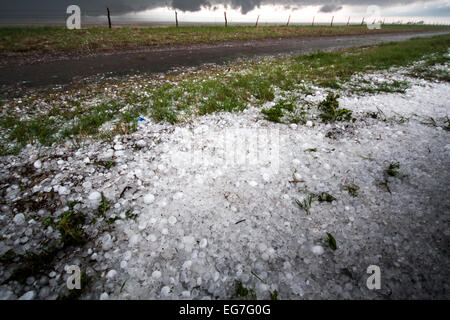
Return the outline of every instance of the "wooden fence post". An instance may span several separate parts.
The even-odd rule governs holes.
[[[313,15],[312,26],[314,26],[315,19],[315,15],[314,17]]]
[[[177,29],[179,25],[178,20],[178,15],[176,10],[175,13],[176,25]]]
[[[290,14],[288,18],[287,25],[285,26],[289,26],[290,21],[291,17],[291,16]]]
[[[331,25],[329,26],[333,27],[334,16],[332,16]]]
[[[258,25],[259,20],[260,16],[259,14],[256,21],[256,23],[255,27],[259,26]]]
[[[112,28],[110,15],[110,11],[108,7],[107,6],[107,10],[108,24],[110,29]]]
[[[349,16],[347,23],[347,26],[349,26],[350,18]]]
[[[227,15],[225,11],[224,13],[225,22],[225,26],[226,28],[228,24],[227,21]]]

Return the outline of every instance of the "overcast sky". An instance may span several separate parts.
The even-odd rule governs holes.
[[[71,4],[79,5],[83,16],[101,16],[105,14],[106,7],[110,8],[114,16],[121,19],[145,19],[158,21],[172,19],[173,11],[178,10],[181,19],[192,21],[206,21],[213,22],[223,17],[223,10],[227,10],[230,21],[253,21],[255,15],[261,15],[261,21],[274,21],[283,20],[286,15],[291,15],[300,22],[306,22],[313,16],[326,20],[332,15],[342,18],[349,16],[359,17],[365,16],[368,5],[379,5],[383,17],[411,19],[421,18],[430,21],[434,20],[450,22],[450,0],[429,0],[423,1],[407,0],[271,0],[0,0],[0,21],[28,19],[32,20],[63,19],[67,16],[66,9]]]

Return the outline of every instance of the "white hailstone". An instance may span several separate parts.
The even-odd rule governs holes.
[[[183,297],[188,298],[190,297],[190,291],[183,291],[182,294]]]
[[[205,248],[207,245],[207,238],[206,240],[205,238],[201,240],[199,245],[201,249],[202,248]]]
[[[35,292],[31,290],[31,291],[26,292],[25,294],[21,296],[18,300],[33,300],[35,298],[36,294]]]
[[[295,180],[298,181],[302,180],[302,176],[298,173],[295,173],[294,176]]]
[[[70,194],[70,190],[66,187],[62,186],[58,189],[58,194],[61,195],[68,195]]]
[[[54,278],[56,276],[56,272],[53,271],[49,273],[49,277],[52,278]]]
[[[255,181],[250,181],[249,184],[251,187],[255,187],[259,184]]]
[[[113,243],[112,238],[110,234],[106,234],[102,239],[102,248],[104,251],[108,251],[109,250],[113,247]]]
[[[144,221],[140,223],[138,227],[139,230],[141,231],[147,228],[147,221]]]
[[[157,270],[152,273],[152,278],[157,279],[161,278],[162,274],[160,271]]]
[[[183,239],[183,243],[187,245],[192,245],[195,241],[194,237],[190,236],[184,236]]]
[[[284,200],[289,200],[290,198],[291,197],[287,194],[284,194],[283,197]]]
[[[150,194],[145,195],[144,198],[144,203],[146,204],[150,204],[154,202],[155,198],[155,196],[154,195],[149,193]]]
[[[139,242],[139,237],[138,235],[135,235],[131,236],[131,237],[129,241],[130,246],[136,246]]]
[[[170,287],[168,286],[164,286],[161,290],[161,296],[168,296],[170,293]]]
[[[258,245],[258,249],[262,252],[264,252],[267,248],[266,244],[262,243],[259,243]]]
[[[33,165],[36,169],[40,169],[42,166],[42,162],[40,160],[36,160],[38,161],[35,161]]]
[[[130,260],[132,256],[132,252],[130,251],[126,251],[124,255],[124,260],[128,261]]]
[[[109,271],[106,275],[106,276],[108,279],[112,279],[117,275],[117,271],[113,269]]]
[[[173,196],[173,200],[178,200],[182,198],[183,198],[183,194],[182,192],[178,192]]]
[[[91,161],[89,157],[85,157],[83,161],[85,164],[91,163],[89,162]]]
[[[100,202],[101,198],[101,194],[97,191],[93,191],[89,194],[88,198],[89,202],[94,206],[98,205]]]
[[[110,149],[108,150],[101,155],[100,154],[100,158],[106,160],[111,159],[114,155],[114,150]]]
[[[137,141],[136,144],[139,148],[142,148],[146,146],[146,142],[145,141],[141,139],[142,140]]]
[[[122,269],[126,269],[128,264],[128,262],[124,260],[122,262],[121,260],[120,266]]]
[[[125,155],[125,151],[123,150],[119,150],[121,151],[116,151],[115,154],[116,157],[121,157]]]
[[[23,225],[25,222],[25,216],[21,213],[14,216],[16,217],[13,218],[13,222],[18,225]]]
[[[291,123],[290,128],[294,130],[297,129],[297,124],[292,124]]]
[[[82,186],[84,189],[90,189],[92,187],[92,183],[89,181],[87,181],[83,183]]]
[[[318,246],[313,246],[311,249],[312,252],[317,255],[320,255],[324,253],[324,250],[322,246],[316,245]]]
[[[262,177],[265,182],[268,182],[270,179],[270,175],[268,173],[264,173],[263,172]]]
[[[184,262],[182,266],[182,269],[189,269],[191,267],[192,263],[192,261],[188,260]]]
[[[124,149],[123,145],[119,144],[117,144],[114,146],[114,150],[118,151],[119,150],[123,150]]]
[[[0,288],[0,301],[9,300],[14,298],[14,293],[10,290],[6,288]]]
[[[295,165],[300,165],[301,163],[302,162],[298,159],[293,159],[292,163]]]
[[[324,166],[324,167],[326,170],[330,170],[331,168],[329,164],[325,163]]]
[[[149,241],[154,242],[158,239],[157,238],[154,234],[150,234],[147,238]]]
[[[100,295],[100,300],[108,300],[109,298],[109,297],[108,293],[105,292]]]
[[[167,228],[163,228],[161,231],[161,232],[163,235],[167,235],[169,232]]]
[[[172,216],[170,216],[168,220],[169,224],[173,225],[176,224],[177,220],[176,217]]]
[[[313,122],[311,121],[307,121],[306,124],[307,127],[312,127],[313,126]]]

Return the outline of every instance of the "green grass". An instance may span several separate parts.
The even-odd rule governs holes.
[[[68,30],[63,27],[0,27],[0,53],[9,51],[16,52],[61,52],[72,51],[89,53],[108,50],[127,49],[144,46],[179,45],[197,43],[210,43],[233,40],[297,37],[308,37],[383,33],[428,31],[449,29],[445,27],[425,26],[385,25],[381,30],[370,30],[365,26],[337,26],[333,27],[323,26],[261,26],[257,28],[246,26],[230,26],[226,28],[221,26],[184,27],[177,28],[173,27],[129,27],[108,29],[103,27],[97,27],[78,30]]]
[[[357,185],[353,183],[354,184],[349,184],[344,186],[344,190],[348,191],[348,192],[352,197],[356,197],[358,196],[358,192],[360,189],[361,188]]]
[[[257,297],[255,292],[253,289],[249,289],[243,286],[242,282],[238,281],[235,285],[235,291],[234,296],[239,298],[253,300],[257,300]]]
[[[325,246],[326,245],[331,249],[334,251],[337,250],[338,246],[337,247],[337,242],[333,235],[327,232],[326,234],[328,238],[324,239]]]
[[[400,163],[396,162],[391,162],[386,170],[386,173],[388,176],[395,177],[399,175]]]
[[[322,120],[324,122],[347,121],[352,120],[352,111],[344,108],[340,108],[338,100],[337,100],[340,96],[332,93],[329,93],[324,101],[320,102],[318,108],[323,112],[319,116]]]
[[[310,208],[311,210],[312,203],[315,198],[315,195],[309,195],[302,201],[301,201],[297,199],[295,201],[298,207],[306,212],[307,216],[310,212]]]
[[[40,143],[47,146],[70,139],[78,141],[86,137],[110,138],[114,134],[127,134],[137,129],[137,116],[145,116],[159,122],[175,123],[188,120],[193,116],[223,111],[238,112],[250,105],[260,106],[275,99],[275,87],[286,92],[292,91],[306,95],[310,93],[309,84],[332,88],[345,85],[353,75],[407,66],[426,57],[424,64],[448,63],[450,59],[447,54],[450,43],[450,35],[437,36],[437,37],[414,39],[405,42],[384,44],[372,47],[337,51],[327,53],[321,52],[289,58],[271,58],[233,63],[224,66],[206,67],[194,73],[170,74],[164,79],[147,77],[123,78],[76,88],[71,90],[30,94],[19,104],[18,99],[4,99],[0,104],[0,110],[7,116],[0,119],[0,155],[17,153],[28,143]],[[298,99],[288,97],[276,101],[277,106],[262,111],[267,120],[278,122],[304,123],[310,107]],[[346,120],[351,118],[351,112],[338,106],[336,96],[330,95],[320,106],[323,121]],[[403,90],[403,84],[391,82],[386,90]],[[17,113],[18,107],[27,109],[26,116]],[[111,123],[112,129],[102,130],[105,123]],[[110,90],[105,93],[105,86]]]

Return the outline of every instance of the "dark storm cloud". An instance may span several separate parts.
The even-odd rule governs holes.
[[[342,9],[342,6],[341,6],[334,4],[327,4],[323,6],[322,6],[319,11],[325,13],[329,13],[338,11]]]
[[[213,8],[220,4],[240,10],[244,14],[265,4],[278,4],[293,9],[306,5],[316,5],[321,6],[320,12],[332,12],[340,10],[343,5],[370,5],[389,6],[399,4],[406,4],[417,2],[417,0],[338,0],[332,1],[328,0],[11,0],[2,0],[0,3],[0,15],[4,16],[18,14],[25,14],[32,15],[64,13],[68,5],[75,4],[79,5],[82,9],[83,14],[96,15],[103,15],[108,6],[114,14],[121,14],[141,11],[158,7],[169,7],[183,11],[198,11],[202,8]]]

